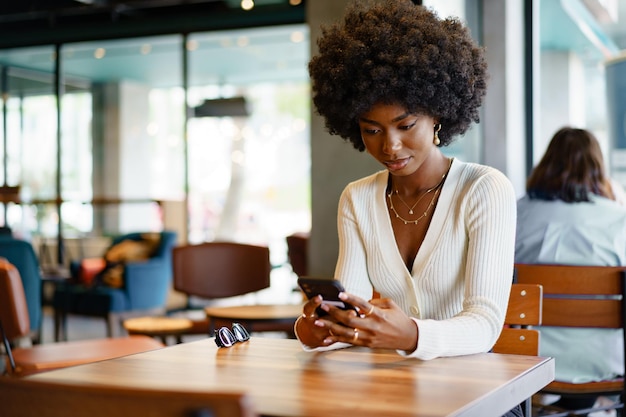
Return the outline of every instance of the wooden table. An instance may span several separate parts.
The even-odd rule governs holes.
[[[304,352],[297,340],[253,337],[248,342],[238,343],[230,348],[217,348],[212,338],[176,345],[153,351],[110,360],[53,371],[28,377],[39,380],[149,388],[164,388],[187,391],[231,390],[250,394],[255,408],[261,415],[327,417],[352,415],[379,417],[430,416],[499,416],[547,385],[554,377],[554,359],[531,356],[507,355],[489,353],[423,361],[401,357],[393,351],[352,348],[318,353]]]
[[[250,332],[279,331],[287,333],[291,338],[295,338],[293,330],[294,324],[296,320],[302,313],[302,304],[280,304],[278,305],[250,305],[223,307],[205,307],[204,309],[209,322],[209,334],[213,336],[213,331],[218,328],[224,326],[231,327],[233,322],[239,322]]]
[[[146,317],[137,317],[124,320],[123,325],[126,330],[129,334],[137,334],[158,337],[162,340],[163,344],[168,345],[167,340],[168,336],[173,336],[177,343],[182,343],[182,335],[192,328],[193,324],[191,320],[185,318],[181,318],[154,316],[148,316]]]

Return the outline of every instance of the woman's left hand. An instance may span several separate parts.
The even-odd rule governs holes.
[[[354,312],[342,310],[324,303],[321,308],[327,311],[339,323],[324,322],[324,327],[328,328],[330,335],[323,341],[327,345],[337,342],[344,342],[374,348],[384,348],[402,350],[412,352],[417,348],[418,338],[418,331],[417,324],[409,317],[390,299],[374,299],[367,301],[361,298],[344,292],[339,295],[342,300],[353,305],[358,308],[359,314],[355,316]]]

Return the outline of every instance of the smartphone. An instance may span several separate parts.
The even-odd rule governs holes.
[[[358,315],[358,310],[354,306],[339,299],[339,293],[345,291],[341,283],[337,280],[325,278],[318,278],[306,276],[298,277],[298,284],[308,299],[310,299],[318,295],[321,295],[325,303],[330,304],[344,310],[354,310]],[[321,317],[326,315],[329,313],[318,307],[316,311],[317,315]]]

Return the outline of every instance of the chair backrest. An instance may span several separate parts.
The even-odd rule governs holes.
[[[293,272],[299,277],[308,275],[308,251],[309,233],[300,232],[299,233],[295,233],[286,237],[288,259],[292,267]]]
[[[268,247],[230,242],[209,242],[195,245],[186,245],[175,247],[173,251],[173,264],[174,288],[183,293],[209,299],[237,296],[261,290],[270,287],[270,275],[271,267]]]
[[[544,293],[543,302],[543,325],[550,326],[575,327],[613,328],[623,328],[626,311],[623,300],[626,280],[625,267],[562,265],[522,264],[515,264],[516,282],[530,284],[542,284]]]
[[[0,260],[0,334],[8,359],[8,364],[11,368],[11,372],[15,372],[16,366],[11,347],[11,342],[15,339],[30,335],[30,323],[27,303],[21,278],[17,268],[2,257]]]
[[[161,232],[161,239],[160,244],[155,254],[157,256],[164,258],[167,262],[171,262],[172,253],[172,249],[176,246],[177,238],[178,237],[176,231],[166,230]]]
[[[542,323],[542,304],[543,290],[541,285],[535,284],[525,284],[513,283],[511,289],[508,306],[505,318],[505,327],[502,332],[492,350],[494,353],[504,353],[526,355],[538,355],[539,351],[539,342],[540,334],[538,330],[529,328]]]
[[[29,242],[8,236],[2,236],[0,239],[0,257],[4,258],[16,267],[20,275],[27,304],[28,312],[30,320],[30,331],[34,334],[39,332],[42,316],[41,288],[42,282],[39,262],[32,246]]]
[[[0,401],[3,417],[63,417],[67,416],[88,417],[136,417],[140,416],[163,417],[254,417],[259,415],[255,413],[249,397],[245,394],[236,392],[208,392],[153,390],[131,387],[114,387],[45,382],[24,378],[6,378],[0,378]]]
[[[29,335],[30,323],[26,299],[22,282],[20,275],[16,267],[7,261],[0,259],[0,321],[3,331],[8,339],[11,340]]]

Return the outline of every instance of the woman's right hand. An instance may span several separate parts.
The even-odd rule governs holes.
[[[329,315],[324,316],[324,318],[320,318],[317,313],[317,309],[322,303],[322,297],[317,295],[304,304],[302,316],[298,319],[295,326],[296,334],[299,340],[305,345],[312,348],[326,345],[324,341],[330,334],[328,328],[329,323],[338,323]],[[327,321],[326,325],[322,324]]]

